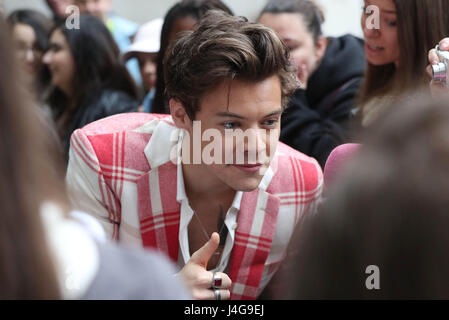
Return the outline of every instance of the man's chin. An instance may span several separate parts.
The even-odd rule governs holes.
[[[247,192],[251,192],[255,190],[259,187],[261,179],[262,178],[258,179],[253,178],[251,179],[244,179],[247,181],[237,181],[232,183],[231,188],[237,191]]]

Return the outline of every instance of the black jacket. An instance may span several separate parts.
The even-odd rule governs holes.
[[[363,40],[350,35],[346,35],[338,38],[329,38],[326,52],[319,67],[311,76],[308,81],[307,90],[298,89],[291,99],[288,107],[282,117],[282,126],[280,140],[290,146],[316,159],[323,168],[329,154],[335,147],[349,140],[349,122],[351,115],[356,109],[354,100],[362,80],[365,68],[365,57]]]
[[[109,89],[105,89],[100,92],[91,96],[88,100],[76,113],[72,121],[67,128],[66,133],[63,139],[63,146],[67,156],[70,145],[70,137],[75,130],[81,128],[86,125],[97,120],[116,114],[130,112],[137,112],[139,105],[138,101],[133,98],[126,93],[121,91]]]

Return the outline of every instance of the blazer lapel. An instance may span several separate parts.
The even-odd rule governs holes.
[[[230,262],[229,276],[233,282],[232,295],[232,299],[253,299],[257,298],[259,284],[261,280],[267,258],[270,251],[273,237],[275,232],[280,202],[279,198],[270,194],[262,189],[257,189],[251,192],[245,192],[243,195],[237,222],[237,227],[234,246]]]
[[[142,240],[143,246],[157,249],[167,254],[173,261],[177,261],[178,257],[179,245],[178,240],[180,216],[180,206],[176,199],[177,187],[177,174],[176,165],[170,162],[158,167],[137,179],[138,206],[138,210]]]
[[[167,254],[173,261],[177,261],[178,257],[179,245],[178,239],[180,218],[180,205],[177,201],[177,175],[176,156],[177,144],[180,131],[173,124],[170,117],[151,123],[147,124],[145,128],[140,128],[140,130],[145,130],[152,134],[151,138],[144,151],[146,157],[150,166],[151,170],[147,173],[137,179],[138,210],[142,240],[143,246],[155,248]]]

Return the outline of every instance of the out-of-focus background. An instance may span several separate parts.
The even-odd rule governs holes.
[[[328,36],[338,36],[343,34],[350,33],[361,37],[362,33],[360,25],[360,17],[363,0],[316,0],[323,6],[326,16],[326,21],[324,25],[324,33]],[[177,0],[113,0],[114,11],[123,17],[141,24],[154,18],[163,17],[168,10]],[[266,0],[222,0],[238,15],[246,16],[249,20],[255,20],[259,12],[266,3]],[[43,12],[49,15],[49,11],[44,0],[4,0],[4,5],[7,13],[13,10],[21,8],[32,8]]]

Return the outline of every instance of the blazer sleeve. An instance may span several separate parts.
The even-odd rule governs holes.
[[[309,161],[302,160],[298,161],[298,165],[302,168],[299,175],[297,177],[297,181],[302,184],[304,188],[302,196],[302,201],[304,201],[302,210],[298,214],[298,222],[304,217],[308,215],[312,215],[316,213],[320,204],[322,200],[322,196],[324,185],[324,181],[323,172],[317,160],[309,157]]]
[[[96,154],[95,150],[87,136],[82,129],[78,129],[73,134],[71,138],[71,144],[69,152],[69,160],[66,178],[66,183],[70,199],[73,209],[83,211],[91,215],[99,221],[105,230],[108,239],[118,240],[118,231],[120,223],[120,204],[115,194],[106,181],[104,173]]]

